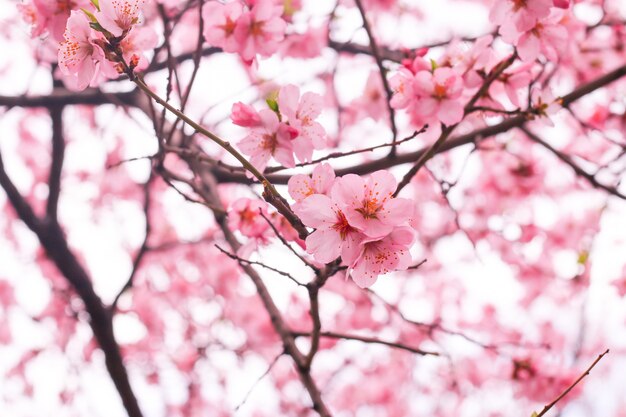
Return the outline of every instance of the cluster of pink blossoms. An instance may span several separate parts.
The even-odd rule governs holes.
[[[389,80],[390,86],[394,92],[391,102],[391,106],[396,109],[406,109],[411,114],[413,123],[419,126],[440,122],[446,125],[452,125],[461,121],[464,114],[463,105],[461,101],[464,85],[462,75],[451,67],[443,66],[439,67],[426,61],[419,56],[411,63],[402,68]]]
[[[567,43],[568,32],[561,22],[565,15],[562,9],[569,9],[570,0],[502,0],[494,2],[490,14],[490,19],[500,26],[500,33],[505,41],[516,46],[518,54],[523,61],[534,61],[542,53],[547,59],[557,61],[559,53],[565,50]]]
[[[293,176],[288,183],[289,193],[296,202],[292,208],[305,225],[317,229],[306,238],[306,249],[318,262],[329,263],[340,257],[352,279],[361,287],[368,287],[374,284],[379,275],[396,270],[405,270],[410,265],[411,257],[409,250],[415,238],[415,232],[408,224],[414,214],[415,206],[411,200],[392,197],[397,185],[394,175],[386,171],[377,171],[365,179],[351,173],[337,179],[331,166],[327,164],[316,165],[311,177],[301,174]]]
[[[295,167],[294,154],[303,163],[311,160],[314,149],[323,149],[326,145],[326,134],[323,126],[314,120],[321,114],[323,101],[320,95],[310,92],[304,93],[301,97],[299,88],[293,85],[286,85],[279,90],[277,100],[268,100],[270,107],[257,112],[254,108],[240,102],[233,105],[231,117],[233,123],[243,127],[251,128],[249,134],[238,143],[239,147],[243,153],[251,157],[251,162],[258,170],[263,171],[272,157],[286,167]]]
[[[285,12],[290,13],[282,3],[271,0],[256,0],[245,2],[237,1],[222,3],[214,1],[206,3],[203,9],[204,30],[203,34],[208,44],[221,48],[226,52],[239,53],[245,61],[252,61],[257,54],[268,57],[277,51],[285,35],[286,22],[282,17]]]
[[[100,0],[97,8],[76,10],[72,10],[67,21],[63,39],[59,45],[58,62],[66,84],[69,88],[80,90],[97,83],[103,79],[117,77],[120,72],[119,63],[120,58],[114,54],[113,45],[118,48],[124,61],[132,68],[142,69],[147,64],[147,60],[143,57],[145,51],[156,46],[157,40],[156,34],[152,29],[145,27],[136,27],[143,2],[142,0]]]
[[[272,226],[273,225],[283,238],[289,241],[293,241],[302,246],[304,245],[297,232],[283,216],[274,211],[270,212],[267,203],[261,200],[255,200],[247,198],[239,198],[230,205],[228,220],[229,226],[232,230],[237,230],[249,240],[238,250],[238,256],[247,257],[261,246],[267,245],[275,235]]]

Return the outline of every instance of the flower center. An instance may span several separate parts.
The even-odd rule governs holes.
[[[349,224],[345,216],[341,210],[336,211],[337,218],[336,223],[331,228],[339,233],[342,240],[345,240],[348,234],[354,230]]]
[[[440,84],[435,84],[434,90],[433,93],[433,97],[437,98],[437,99],[441,100],[447,97],[447,90],[445,86]]]
[[[369,219],[373,219],[377,218],[377,213],[380,208],[381,204],[380,205],[378,199],[374,197],[364,200],[362,207],[357,209],[357,210],[364,218]]]
[[[261,145],[262,149],[269,150],[272,155],[273,155],[276,149],[277,145],[276,135],[274,134],[264,134],[262,138],[262,140]]]

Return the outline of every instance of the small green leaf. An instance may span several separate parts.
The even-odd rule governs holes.
[[[438,66],[435,60],[431,59],[430,60],[431,66],[431,70],[434,71],[438,68]]]
[[[108,34],[108,31],[107,31],[97,22],[93,23],[91,23],[89,24],[91,28],[99,32],[106,34]]]
[[[81,8],[81,11],[83,11],[90,21],[92,23],[98,23],[97,19],[96,18],[92,13],[87,10],[83,8]]]
[[[269,108],[273,111],[277,113],[279,112],[279,107],[277,101],[273,99],[269,98],[265,100]]]

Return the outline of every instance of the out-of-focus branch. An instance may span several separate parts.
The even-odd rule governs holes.
[[[139,91],[134,90],[129,92],[106,93],[96,89],[89,89],[79,92],[70,91],[64,88],[55,88],[51,93],[46,95],[26,96],[0,96],[0,106],[29,108],[34,107],[48,107],[50,108],[67,105],[100,105],[105,104],[134,105]]]
[[[584,379],[603,357],[609,353],[609,349],[608,349],[598,356],[585,372],[578,377],[568,388],[553,401],[550,404],[546,405],[540,413],[533,413],[533,417],[541,417],[544,415],[555,405],[563,398],[579,383]]]
[[[48,183],[49,193],[46,208],[46,215],[49,221],[57,222],[57,215],[58,205],[61,189],[61,182],[62,170],[65,153],[65,141],[63,131],[63,125],[62,116],[63,108],[60,106],[50,107],[50,115],[52,123],[52,152],[51,165]]]
[[[397,139],[397,127],[395,121],[395,111],[391,105],[391,101],[393,93],[389,85],[386,75],[386,69],[384,66],[382,57],[374,34],[370,24],[367,18],[366,13],[361,0],[355,0],[355,3],[361,15],[363,23],[363,27],[368,35],[371,51],[378,68],[382,83],[386,96],[386,100],[385,100],[389,116],[390,127],[392,131],[392,141],[393,145],[391,149],[390,156],[395,156],[396,150],[395,144]]]
[[[250,264],[240,263],[241,268],[251,279],[264,306],[270,317],[272,325],[282,341],[286,354],[292,357],[301,381],[310,395],[313,405],[313,409],[322,417],[332,417],[330,412],[322,398],[321,393],[310,372],[310,368],[306,368],[306,359],[295,343],[295,338],[270,294],[261,277]],[[203,191],[202,195],[209,205],[221,207],[221,201],[217,193],[217,183],[208,170],[204,170],[202,177]],[[242,246],[228,226],[227,218],[223,211],[213,211],[216,221],[232,251],[236,253]]]
[[[144,185],[144,196],[143,209],[145,220],[144,240],[133,261],[132,269],[128,279],[114,299],[109,309],[113,315],[116,311],[119,300],[122,295],[133,286],[134,279],[140,267],[145,256],[150,248],[148,243],[152,229],[150,213],[151,201],[151,197],[150,186],[155,175],[151,172],[150,176]]]
[[[570,167],[578,176],[583,178],[594,187],[605,191],[612,195],[620,198],[626,200],[626,196],[618,191],[615,187],[606,185],[599,182],[594,175],[587,172],[572,160],[570,156],[558,150],[524,126],[520,128],[530,140],[542,146],[556,156],[560,160]]]
[[[365,343],[383,345],[397,349],[403,350],[420,355],[427,356],[440,356],[440,353],[432,351],[427,351],[409,346],[398,342],[392,342],[383,340],[373,337],[354,335],[327,331],[319,333],[320,336],[326,338],[349,340],[359,341]],[[293,335],[299,337],[311,337],[311,333],[305,332],[293,332]]]
[[[33,210],[14,185],[7,173],[0,154],[0,185],[5,191],[11,204],[22,221],[35,233],[46,253],[74,289],[83,302],[90,319],[90,326],[97,341],[105,356],[106,367],[121,398],[129,417],[143,417],[130,383],[120,350],[114,335],[111,316],[94,290],[89,276],[70,249],[65,238],[63,231],[57,222],[43,221],[37,217]]]

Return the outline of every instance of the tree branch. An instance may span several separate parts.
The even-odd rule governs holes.
[[[605,355],[609,353],[609,349],[608,349],[601,354],[600,354],[584,373],[577,378],[570,386],[553,401],[549,404],[545,406],[539,414],[535,413],[530,417],[541,417],[544,415],[555,405],[563,398],[580,382],[585,378],[596,365]]]
[[[594,187],[603,190],[616,197],[626,200],[626,195],[622,194],[614,187],[602,184],[596,179],[595,175],[588,173],[573,161],[571,157],[558,150],[548,143],[532,132],[525,126],[521,126],[520,128],[530,140],[542,146],[556,156],[560,160],[570,167],[579,176],[586,180]]]
[[[68,246],[63,231],[57,222],[41,221],[11,181],[6,172],[0,154],[0,185],[5,191],[13,207],[21,219],[38,238],[47,255],[72,286],[83,302],[90,319],[89,323],[95,338],[104,354],[106,367],[121,398],[129,417],[143,417],[130,383],[120,350],[114,335],[111,316],[94,290],[90,278]]]
[[[320,332],[321,337],[336,339],[350,340],[359,341],[364,343],[385,345],[386,346],[425,356],[440,356],[440,353],[432,351],[427,351],[419,349],[397,342],[392,342],[379,339],[374,337],[370,337],[346,334],[327,331],[329,332]],[[311,333],[305,332],[293,332],[293,335],[297,337],[311,337]]]
[[[52,158],[48,183],[49,191],[46,209],[46,216],[49,221],[58,222],[57,215],[58,205],[61,189],[61,181],[62,169],[64,161],[65,151],[65,141],[63,131],[63,122],[62,118],[63,106],[55,106],[50,108],[50,115],[52,123]]]

